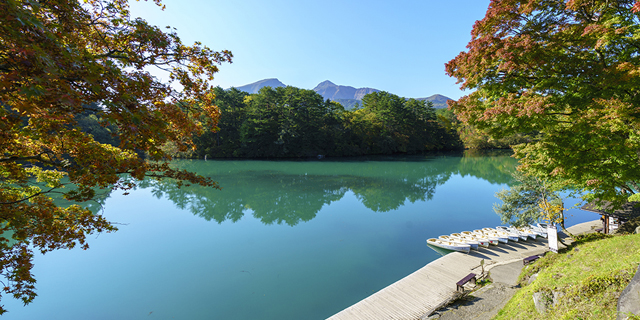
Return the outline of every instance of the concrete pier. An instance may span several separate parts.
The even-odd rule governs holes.
[[[548,243],[546,239],[538,237],[538,239],[508,243],[481,249],[477,251],[473,250],[468,254],[456,252],[448,254],[430,263],[413,273],[327,319],[335,320],[418,319],[425,318],[436,310],[447,304],[456,297],[456,283],[471,272],[481,274],[481,260],[485,260],[485,270],[489,270],[493,267],[524,259],[529,256],[543,253],[548,251]],[[599,220],[572,226],[567,230],[573,234],[591,232],[593,225],[599,225]]]

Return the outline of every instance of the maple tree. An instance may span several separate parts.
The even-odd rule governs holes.
[[[0,240],[0,273],[4,278],[2,292],[20,299],[27,305],[35,296],[35,280],[31,274],[33,250],[44,252],[62,248],[88,247],[84,237],[94,232],[113,231],[115,227],[102,216],[78,205],[58,206],[49,195],[61,192],[65,199],[80,202],[93,199],[97,188],[128,190],[145,177],[174,178],[181,182],[217,187],[215,181],[184,170],[173,170],[165,160],[169,159],[160,147],[170,141],[181,150],[192,148],[191,136],[215,127],[220,112],[210,101],[214,98],[208,84],[221,63],[231,62],[232,54],[228,50],[216,52],[201,44],[184,45],[173,29],[164,31],[139,18],[130,18],[127,0],[7,0],[0,2],[0,136],[0,231],[4,232]],[[90,110],[103,125],[117,128],[113,133],[119,142],[117,146],[100,143],[78,126],[76,116]],[[150,73],[150,68],[157,68],[170,75],[168,81],[162,82]],[[120,179],[124,173],[136,179]],[[164,9],[159,0],[153,1]]]
[[[586,200],[598,199],[609,200],[621,205],[640,190],[640,1],[630,0],[492,0],[485,17],[474,25],[468,48],[445,65],[449,75],[457,78],[462,88],[476,90],[450,105],[460,120],[498,138],[521,132],[539,132],[535,141],[514,146],[515,155],[520,161],[519,169],[530,175],[552,178],[567,188],[576,188],[587,191]]]

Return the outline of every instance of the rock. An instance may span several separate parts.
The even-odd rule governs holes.
[[[634,234],[639,234],[640,232],[640,226],[636,227],[636,228],[634,232]]]
[[[533,275],[529,278],[528,283],[529,284],[530,284],[537,279],[538,273],[537,273]]]
[[[539,314],[543,314],[546,313],[552,302],[552,298],[548,292],[541,291],[543,292],[536,292],[533,294],[533,298],[534,304],[536,309]]]
[[[564,292],[560,292],[554,291],[553,293],[553,297],[552,306],[556,307],[555,306],[558,304],[559,300],[566,294]]]
[[[627,287],[623,290],[618,301],[617,310],[618,314],[617,319],[619,320],[626,319],[630,319],[629,314],[640,315],[640,266],[638,270]]]

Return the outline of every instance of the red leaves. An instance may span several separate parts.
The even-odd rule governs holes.
[[[485,17],[475,24],[467,52],[462,52],[445,66],[449,75],[456,77],[462,88],[477,90],[451,104],[459,119],[495,137],[516,133],[529,132],[539,133],[540,140],[514,148],[524,171],[540,175],[553,175],[567,184],[584,188],[612,201],[624,198],[620,190],[632,192],[627,182],[640,180],[640,158],[637,152],[640,148],[637,132],[640,127],[640,109],[637,98],[640,94],[640,59],[638,59],[640,31],[637,21],[640,10],[640,1],[571,0],[566,1],[493,0]]]

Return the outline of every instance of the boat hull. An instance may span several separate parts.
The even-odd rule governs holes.
[[[451,237],[466,240],[467,242],[471,241],[476,242],[479,246],[488,247],[490,242],[483,240],[473,237],[467,236],[457,233],[453,233],[452,232]]]
[[[509,231],[506,227],[503,227],[499,226],[495,229],[497,233],[503,235],[503,236],[507,236],[510,241],[518,242],[520,239],[519,235]]]
[[[457,245],[451,242],[447,241],[440,240],[433,238],[427,240],[427,244],[441,248],[454,251],[469,253],[471,248],[469,245],[463,245],[461,244]]]
[[[489,239],[493,238],[498,241],[504,243],[508,243],[508,238],[506,237],[501,236],[496,233],[485,232],[481,230],[474,230],[473,232],[477,234],[483,235],[486,237],[491,238]]]
[[[530,225],[529,227],[532,231],[545,238],[548,238],[547,230],[538,225],[539,226]]]
[[[516,234],[497,228],[496,229],[488,228],[482,228],[482,231],[485,231],[494,233],[501,237],[506,237],[511,241],[517,242],[521,238]]]
[[[488,242],[491,245],[498,245],[499,241],[498,240],[493,238],[489,238],[481,234],[477,234],[469,231],[464,231],[460,233],[462,234],[462,235],[474,237],[480,240]]]
[[[466,239],[462,239],[456,238],[449,236],[439,236],[439,239],[446,241],[452,242],[455,244],[462,244],[469,245],[471,249],[476,250],[477,250],[479,245],[477,242],[473,241],[467,241]]]
[[[513,233],[517,234],[519,236],[521,240],[525,241],[530,238],[529,237],[526,233],[522,232],[517,229],[513,227],[509,227],[508,230]]]

